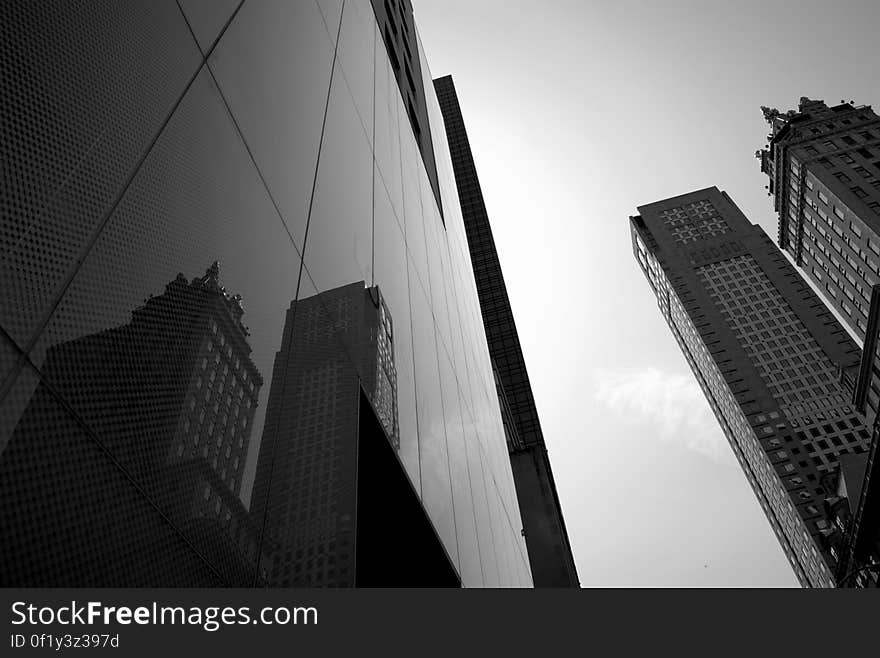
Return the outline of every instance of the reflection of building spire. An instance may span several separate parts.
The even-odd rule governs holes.
[[[193,285],[209,290],[217,291],[226,296],[225,289],[221,286],[219,281],[220,273],[220,266],[219,261],[215,260],[205,272],[204,276],[193,280]]]
[[[218,293],[224,301],[227,308],[245,337],[249,335],[249,331],[247,327],[241,323],[241,319],[244,313],[241,294],[230,295],[225,288],[220,282],[220,264],[218,260],[214,260],[206,270],[204,275],[193,279],[190,285],[195,288],[200,288],[204,290]],[[181,272],[177,277],[177,281],[186,282],[185,276]]]

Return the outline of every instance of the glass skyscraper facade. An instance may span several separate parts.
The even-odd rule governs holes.
[[[858,369],[861,353],[854,341],[761,228],[750,223],[725,192],[710,188],[639,207],[639,215],[630,219],[634,253],[657,298],[658,305],[700,385],[802,586],[835,587],[839,555],[832,541],[834,517],[824,503],[831,494],[827,477],[834,473],[843,457],[866,452],[871,433],[864,417],[851,403],[851,392],[840,375]]]
[[[447,140],[427,61],[406,0],[182,2],[5,2],[0,6],[3,170],[0,227],[0,582],[4,585],[351,585],[396,583],[532,586],[530,565]]]

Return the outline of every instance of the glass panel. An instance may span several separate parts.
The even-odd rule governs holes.
[[[509,586],[518,586],[520,576],[522,556],[520,550],[523,541],[522,532],[522,526],[515,494],[507,486],[505,482],[496,479],[495,486],[498,497],[497,501],[499,517],[498,521],[505,538],[504,543],[506,571],[503,580]],[[502,477],[509,478],[510,468],[508,464],[507,470]]]
[[[300,247],[303,243],[328,94],[334,47],[328,38],[317,6],[312,2],[289,2],[285,0],[266,0],[259,2],[245,2],[208,61],[248,145],[281,213],[295,244]]]
[[[396,215],[403,225],[404,219],[404,210],[402,194],[401,149],[398,121],[399,94],[397,84],[390,67],[382,38],[377,32],[374,37],[376,41],[375,56],[375,123],[374,150],[378,175],[387,191]]]
[[[410,295],[413,331],[413,344],[416,378],[417,415],[419,434],[419,450],[421,466],[422,500],[454,564],[459,567],[448,456],[442,404],[434,325],[426,295],[416,281],[412,263],[410,261]]]
[[[30,367],[21,374],[13,400],[19,402],[19,415],[0,458],[0,550],[3,556],[2,579],[4,586],[22,587],[109,586],[216,586],[225,583],[222,572],[199,551],[199,545],[184,534],[171,517],[160,512],[152,491],[133,485],[126,465],[109,457],[114,436],[100,436],[86,427],[82,420],[70,414]],[[9,397],[0,409],[1,416],[8,417]]]
[[[415,389],[409,291],[406,272],[407,261],[403,234],[384,189],[377,177],[375,199],[375,280],[387,305],[393,328],[393,354],[396,373],[400,444],[399,455],[417,491],[421,491],[419,471],[419,450],[416,417]]]
[[[331,93],[305,250],[305,263],[319,291],[326,291],[359,281],[369,285],[372,281],[372,208],[373,201],[372,155],[350,96],[341,75],[335,75]]]
[[[518,544],[522,526],[519,508],[506,440],[503,428],[503,422],[499,421],[493,425],[491,441],[498,453],[499,467],[499,486],[502,496],[502,500],[511,523],[516,530],[515,539]],[[494,400],[497,409],[499,405],[497,395]],[[500,409],[496,412],[500,416]]]
[[[281,343],[287,309],[295,297],[300,260],[207,71],[201,72],[71,284],[31,356],[53,388],[96,435],[103,437],[110,455],[159,506],[223,574],[224,582],[252,584],[260,530],[248,510],[274,359]]]
[[[207,53],[234,12],[244,0],[180,0],[180,5],[183,10],[203,53]]]
[[[267,419],[254,488],[252,511],[267,524],[262,563],[272,586],[352,586],[354,582],[354,545],[359,385],[376,399],[376,378],[362,381],[355,366],[373,362],[372,373],[380,363],[374,337],[381,318],[371,290],[360,281],[319,293],[304,271],[298,301],[290,307],[284,325],[284,342],[276,357],[266,415]],[[382,420],[389,435],[394,430],[387,415]]]
[[[471,489],[459,399],[458,385],[448,356],[443,348],[438,348],[449,463],[458,550],[460,558],[460,566],[463,585],[467,587],[479,587],[483,584]]]
[[[441,251],[445,249],[445,235],[439,234],[442,229],[442,225],[430,185],[426,177],[420,175],[422,186],[422,202],[427,254],[429,268],[430,298],[439,333],[440,341],[448,351],[451,345],[451,335],[448,305],[445,290],[444,273],[442,267]]]
[[[460,313],[457,296],[457,281],[450,255],[454,258],[456,254],[450,254],[445,250],[441,252],[447,301],[448,305],[451,336],[451,343],[450,348],[455,372],[461,389],[462,400],[466,405],[471,406],[470,382],[467,373],[467,367],[461,325]]]
[[[464,428],[465,444],[472,486],[472,494],[484,584],[488,587],[497,587],[500,583],[496,552],[490,513],[487,497],[487,487],[480,445],[472,419],[466,414],[467,419]]]
[[[340,25],[340,20],[343,8],[343,0],[315,0],[318,6],[324,23],[326,32],[330,35],[333,43],[335,44]],[[308,3],[308,0],[303,1]]]
[[[487,469],[487,487],[496,489],[499,495],[509,495],[504,492],[509,491],[508,478],[512,478],[510,464],[500,418],[497,396],[493,391],[491,401],[483,392],[477,401],[478,405],[475,418],[478,438],[483,448],[484,465]],[[512,501],[517,505],[515,494]],[[496,534],[496,543],[500,538]]]
[[[486,437],[486,443],[492,451],[492,458],[495,470],[495,479],[506,514],[511,524],[519,523],[519,511],[508,451],[502,422],[494,422],[487,428]],[[491,401],[493,408],[493,413],[500,417],[500,408],[496,394]]]
[[[500,581],[500,587],[512,587],[515,583],[515,572],[512,560],[512,544],[515,540],[513,537],[501,503],[499,490],[489,478],[490,485],[488,493],[489,497],[490,511],[492,518],[493,533],[495,538],[496,555],[501,575]]]
[[[350,93],[354,100],[357,113],[369,142],[373,142],[374,51],[376,35],[376,24],[370,0],[346,0],[337,50],[337,61],[341,66],[341,74]]]
[[[408,252],[415,266],[415,273],[424,289],[429,291],[428,265],[423,221],[420,186],[418,173],[415,167],[421,166],[420,156],[411,133],[408,122],[401,121],[401,127],[407,129],[401,131],[401,150],[404,216],[405,234]]]
[[[5,36],[0,41],[0,117],[0,141],[3,145],[4,183],[0,203],[0,321],[17,343],[26,348],[36,328],[44,322],[58,295],[84,255],[141,159],[199,66],[200,55],[175,2],[123,3],[110,0],[81,3],[0,2],[0,22]]]

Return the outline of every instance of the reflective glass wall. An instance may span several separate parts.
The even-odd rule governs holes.
[[[503,430],[443,125],[423,50],[416,37],[443,213],[432,188],[369,0],[89,2],[6,2],[0,5],[3,184],[0,205],[0,585],[351,585],[353,574],[358,390],[365,392],[464,586],[531,586],[531,579]]]

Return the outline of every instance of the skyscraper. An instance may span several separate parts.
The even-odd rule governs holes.
[[[344,435],[321,422],[357,423],[357,481],[346,481],[358,500],[357,526],[352,528],[357,572],[346,584],[459,583],[467,587],[532,585],[529,561],[442,119],[409,1],[281,2],[104,1],[42,4],[2,2],[0,134],[9,173],[0,195],[0,458],[8,471],[0,486],[0,529],[18,532],[4,547],[0,580],[20,584],[202,585],[246,582],[307,582],[292,567],[307,569],[313,584],[329,584],[330,556],[336,577],[353,554],[337,544],[307,541],[301,563],[286,532],[298,509],[321,510],[336,485],[319,437]],[[370,324],[374,349],[367,363],[334,309],[359,282],[359,305],[381,290],[380,320]],[[224,285],[242,297],[217,297],[230,318],[194,328],[199,305],[190,292],[214,287],[212,273],[201,283],[188,279],[215,261],[222,263]],[[223,554],[196,541],[213,523],[232,528],[254,559],[225,570]],[[346,413],[329,409],[340,399],[330,388],[331,375],[299,358],[309,343],[331,345],[339,348],[325,365],[347,375]],[[148,550],[132,553],[110,540],[95,554],[84,537],[109,538],[156,537]],[[268,439],[279,439],[275,475],[257,478]],[[61,553],[35,549],[76,543],[87,569],[74,570]],[[283,469],[282,441],[271,427],[284,428],[286,445],[299,447],[300,469]],[[287,312],[311,306],[322,321],[295,330]],[[305,388],[269,404],[279,387],[259,383],[298,382]],[[120,328],[132,322],[132,308],[143,322],[144,340]],[[174,541],[178,557],[171,570],[160,547]],[[48,471],[30,468],[53,452],[50,446],[61,446]],[[186,485],[152,486],[173,471]],[[117,352],[87,348],[119,336]],[[33,513],[23,517],[12,501],[24,498]],[[65,509],[72,512],[69,524],[50,525]],[[120,428],[131,428],[132,442],[116,442]],[[263,501],[283,501],[269,514]],[[106,505],[78,505],[90,497]]]
[[[845,551],[849,559],[842,561],[841,574],[867,559],[880,560],[880,461],[876,458],[880,436],[876,427],[880,393],[880,369],[876,355],[880,309],[880,130],[880,118],[870,107],[844,102],[830,107],[822,101],[801,97],[797,110],[783,112],[765,107],[761,109],[771,128],[767,146],[756,153],[769,180],[768,189],[779,217],[779,243],[837,311],[856,336],[863,341],[865,360],[858,372],[849,378],[855,406],[867,414],[867,422],[875,428],[871,451],[861,458],[860,468],[838,473],[840,482],[848,478],[847,494],[853,510],[843,534],[847,536]],[[864,486],[853,484],[853,472],[865,474]]]
[[[494,240],[463,118],[452,77],[447,76],[434,81],[448,139],[458,196],[462,211],[485,331],[496,374],[497,392],[505,423],[509,451],[535,586],[575,587],[579,585],[576,569],[548,454]]]
[[[700,385],[802,586],[834,587],[838,557],[826,537],[832,533],[830,514],[823,508],[827,492],[822,477],[833,472],[842,455],[865,452],[870,436],[864,417],[852,406],[848,389],[840,380],[840,372],[859,368],[860,351],[845,330],[759,226],[752,225],[725,193],[711,187],[639,207],[639,215],[630,219],[634,253],[657,298],[658,305]]]
[[[762,171],[770,178],[768,188],[779,216],[779,244],[825,295],[857,336],[864,340],[873,286],[880,280],[880,118],[868,107],[843,103],[829,108],[823,101],[802,97],[797,110],[781,114],[775,109],[763,108],[765,118],[771,126],[767,147],[757,152]],[[873,398],[877,399],[879,389],[875,389]]]

